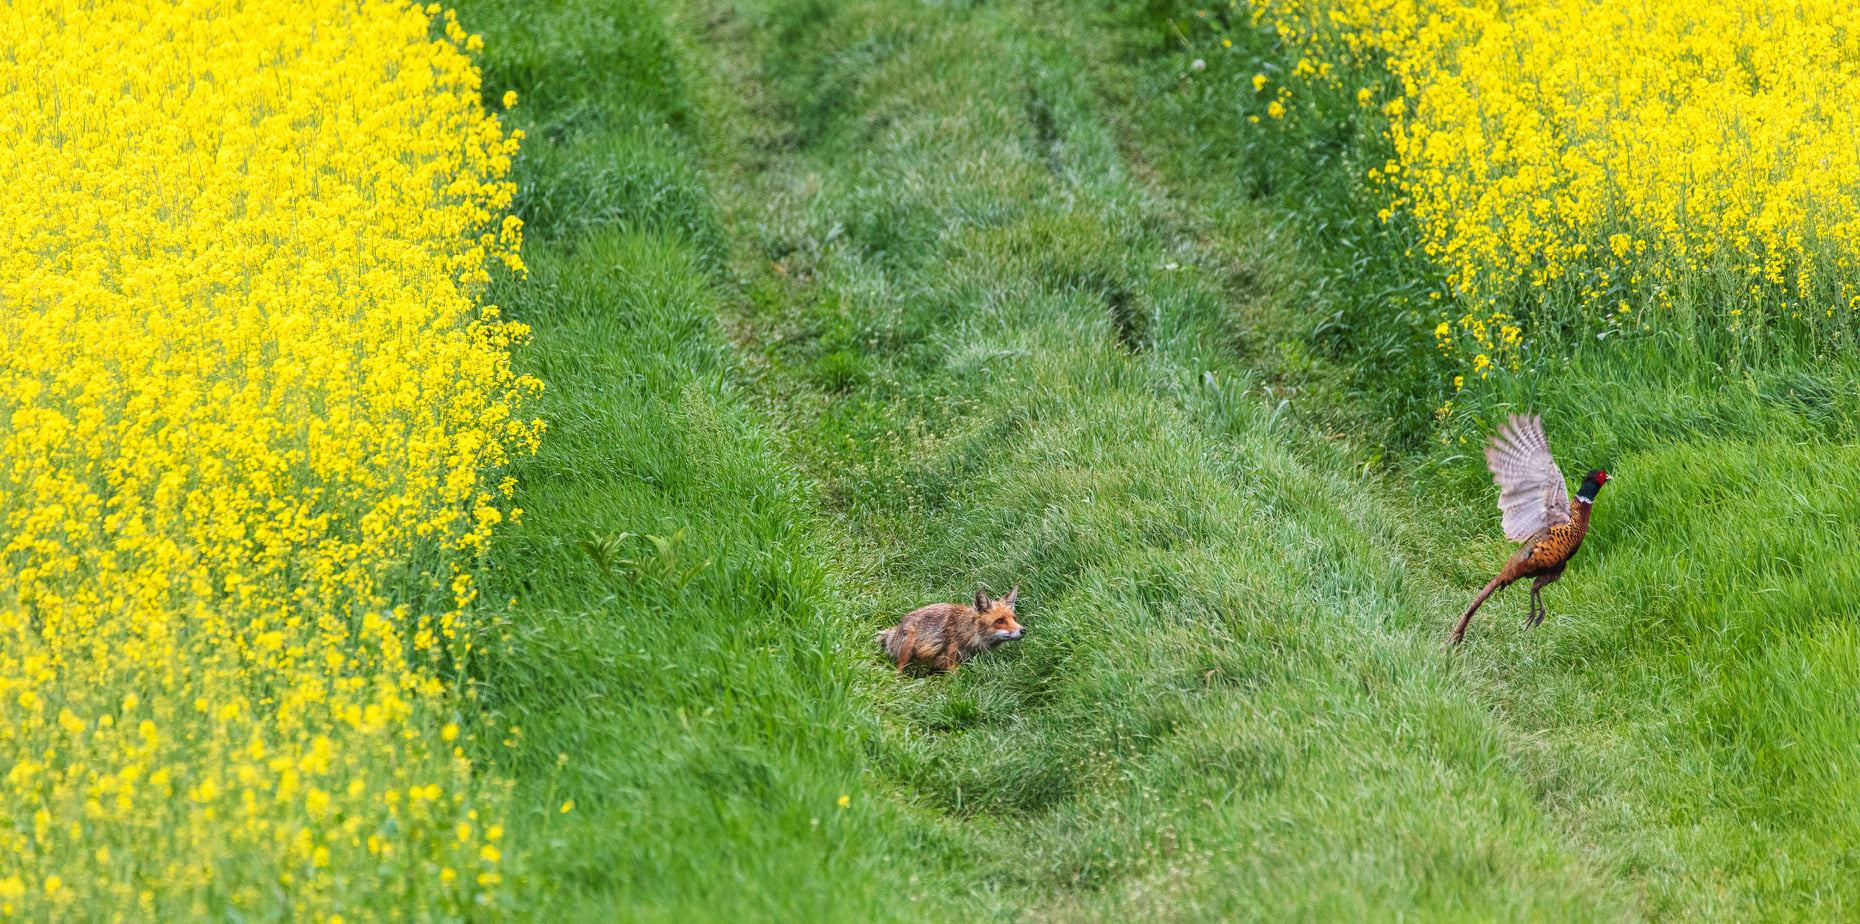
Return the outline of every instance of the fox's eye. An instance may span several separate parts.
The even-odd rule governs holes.
[[[1005,619],[998,619],[994,621],[996,626],[1005,626]]]

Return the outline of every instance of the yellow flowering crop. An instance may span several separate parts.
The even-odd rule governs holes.
[[[500,850],[453,836],[459,823],[498,816],[501,790],[476,779],[450,723],[467,698],[445,683],[473,650],[471,569],[492,528],[509,514],[495,470],[540,435],[520,406],[537,384],[510,371],[507,352],[525,331],[476,301],[493,262],[521,271],[507,171],[518,140],[484,109],[470,51],[481,44],[436,8],[370,0],[251,3],[238,0],[15,0],[0,10],[0,390],[0,914],[36,919],[111,914],[155,920],[223,918],[245,910],[314,921],[358,905],[364,918],[496,903]]]
[[[1425,250],[1460,301],[1456,355],[1513,358],[1523,341],[1513,317],[1542,306],[1557,323],[1588,329],[1643,329],[1683,320],[1696,332],[1726,331],[1736,341],[1782,327],[1826,343],[1852,336],[1860,288],[1854,257],[1860,245],[1860,45],[1851,7],[1828,0],[1625,3],[1555,0],[1521,4],[1484,0],[1250,0],[1256,23],[1275,32],[1295,53],[1321,56],[1355,68],[1386,70],[1400,91],[1384,105],[1396,159],[1374,173],[1390,191],[1390,207],[1413,215]]]

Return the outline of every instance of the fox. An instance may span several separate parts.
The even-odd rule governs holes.
[[[878,632],[876,641],[895,662],[900,675],[915,661],[928,661],[936,671],[950,672],[973,656],[1005,642],[1021,639],[1026,632],[1017,620],[1015,610],[1019,587],[1013,587],[1004,597],[992,598],[983,588],[976,591],[972,606],[957,604],[935,604],[919,608],[905,615],[898,625]]]

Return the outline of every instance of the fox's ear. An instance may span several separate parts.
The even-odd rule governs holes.
[[[1018,587],[1014,586],[1000,601],[1010,608],[1015,607],[1018,593]]]
[[[990,607],[991,601],[985,590],[977,589],[974,599],[974,608],[979,611],[987,611]]]

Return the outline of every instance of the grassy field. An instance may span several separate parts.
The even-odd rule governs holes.
[[[526,151],[517,166],[531,277],[493,299],[535,331],[519,363],[547,383],[543,452],[518,467],[523,520],[502,534],[484,596],[510,600],[509,643],[475,664],[490,709],[522,730],[494,754],[516,783],[510,842],[524,846],[526,901],[556,919],[1447,919],[1836,918],[1860,912],[1856,779],[1860,478],[1851,360],[1731,366],[1664,341],[1574,345],[1540,375],[1493,381],[1457,430],[1432,424],[1439,396],[1398,302],[1428,289],[1353,186],[1376,144],[1352,121],[1266,134],[1241,117],[1270,42],[1244,36],[1230,55],[1173,5],[589,2],[466,5],[461,18],[487,36],[486,87],[519,91]],[[1525,406],[1543,412],[1567,472],[1605,465],[1614,475],[1584,554],[1548,596],[1550,621],[1527,634],[1520,589],[1489,603],[1460,652],[1441,647],[1459,608],[1507,554],[1475,441],[1479,425]],[[872,631],[916,604],[965,598],[979,584],[1020,587],[1026,638],[946,676],[898,679],[875,651]]]

